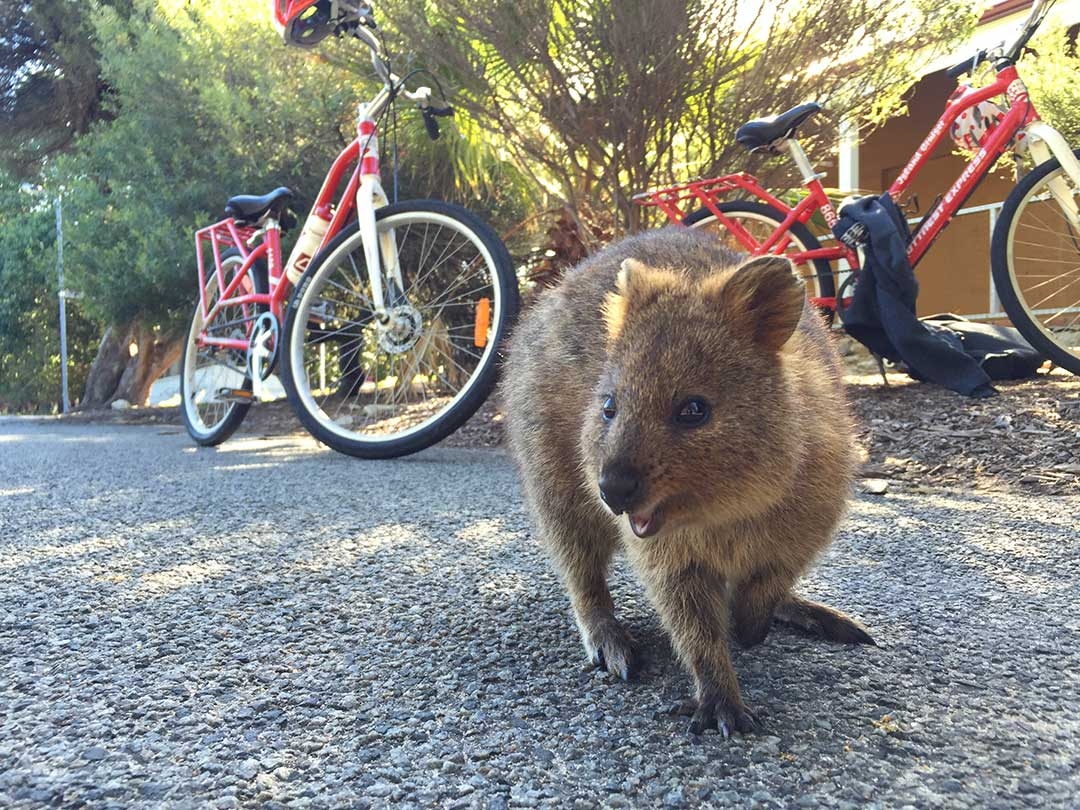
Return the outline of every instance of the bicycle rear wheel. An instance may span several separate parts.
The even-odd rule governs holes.
[[[783,221],[785,217],[784,213],[769,205],[754,201],[733,200],[719,203],[717,207],[724,216],[736,221],[746,230],[757,244],[764,243]],[[815,259],[810,262],[795,265],[795,272],[805,283],[808,297],[831,298],[835,296],[835,285],[830,263],[823,259]],[[702,208],[687,215],[683,222],[686,226],[705,230],[715,235],[726,247],[739,252],[747,252],[747,247],[737,240],[717,219],[709,210]],[[789,228],[789,240],[783,254],[790,255],[822,248],[820,243],[804,224],[796,222]]]
[[[283,337],[282,376],[288,397],[301,422],[319,440],[340,452],[363,458],[391,458],[415,452],[443,439],[467,420],[485,400],[495,383],[499,348],[518,312],[518,287],[508,252],[494,232],[464,209],[443,202],[418,200],[387,206],[376,211],[376,229],[382,245],[392,236],[402,274],[403,290],[390,279],[384,279],[389,323],[379,324],[373,311],[369,273],[357,224],[353,222],[314,258],[291,298]]]
[[[224,307],[208,322],[204,319],[201,305],[197,304],[190,324],[182,357],[180,381],[181,411],[188,434],[201,446],[214,446],[228,439],[240,425],[250,406],[236,395],[222,392],[252,392],[252,382],[247,366],[247,352],[204,344],[200,336],[248,340],[256,318],[266,308],[251,304]],[[267,270],[264,263],[255,261],[236,293],[265,293],[268,287]],[[222,265],[226,285],[230,284],[244,262],[241,256],[234,248],[222,253]],[[221,295],[216,276],[212,274],[206,286],[207,307],[212,307]]]
[[[1080,210],[1080,190],[1063,169],[1059,161],[1055,159],[1042,164],[1026,175],[1006,199],[993,234],[991,254],[993,281],[1001,301],[1013,324],[1033,347],[1067,370],[1080,375]]]

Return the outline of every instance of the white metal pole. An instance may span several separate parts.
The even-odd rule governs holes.
[[[994,316],[1000,314],[1004,314],[1002,311],[1002,306],[994,283],[992,270],[991,268],[989,281],[989,315]],[[999,211],[999,207],[992,207],[987,210],[989,221],[989,227],[991,251],[991,267],[992,269],[992,249],[994,232],[997,222]]]
[[[860,187],[859,144],[859,126],[857,120],[846,116],[839,124],[838,165],[838,180],[839,190],[844,194],[852,194],[857,193]]]
[[[59,193],[55,198],[57,266],[59,289],[60,349],[61,355],[62,412],[66,414],[71,410],[68,385],[68,361],[66,323],[66,292],[64,282],[63,252],[62,215],[62,198]]]
[[[857,119],[845,116],[839,123],[838,156],[838,175],[837,179],[840,192],[845,195],[856,195],[860,187],[859,136],[859,127]],[[837,289],[850,277],[850,268],[846,259],[841,259],[838,263]]]

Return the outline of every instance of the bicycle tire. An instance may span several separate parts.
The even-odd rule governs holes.
[[[1056,364],[1075,374],[1080,374],[1080,234],[1064,217],[1052,198],[1044,197],[1049,191],[1046,181],[1059,177],[1066,181],[1073,196],[1080,204],[1080,189],[1073,185],[1056,158],[1040,165],[1027,174],[1006,198],[992,236],[991,253],[992,278],[1000,300],[1012,323],[1030,344]],[[1068,280],[1047,296],[1045,286],[1053,282],[1049,265],[1059,253],[1068,270],[1061,274]],[[1025,272],[1022,267],[1037,262],[1036,273]],[[1074,315],[1067,321],[1062,319],[1051,329],[1051,323],[1061,315]],[[1024,215],[1038,208],[1038,212],[1024,220]],[[1031,279],[1052,279],[1047,281],[1039,280],[1028,286]]]
[[[756,220],[767,219],[778,225],[784,221],[786,214],[771,205],[755,201],[733,200],[718,203],[717,208],[726,216]],[[809,291],[813,297],[830,298],[835,297],[835,282],[830,263],[823,259],[815,259],[810,262],[813,266],[813,273],[795,273],[807,283]],[[821,243],[803,223],[795,222],[788,228],[792,238],[802,246],[803,250],[814,250],[821,249]],[[687,214],[682,223],[689,227],[702,228],[717,222],[716,217],[706,207]],[[731,239],[729,246],[736,250],[746,250],[736,239]]]
[[[180,378],[180,408],[187,432],[196,443],[202,446],[217,446],[233,435],[251,407],[251,403],[235,402],[227,403],[220,416],[212,425],[206,425],[198,411],[199,405],[194,401],[199,392],[191,390],[192,382],[189,378],[190,365],[198,354],[197,336],[203,327],[201,305],[197,304],[190,322],[181,361]],[[266,263],[258,259],[249,270],[255,292],[265,294],[268,290],[268,275]],[[221,254],[222,265],[234,265],[242,263],[242,257],[238,250],[231,248]],[[252,390],[252,382],[249,374],[245,374],[240,387],[247,392]],[[263,305],[253,305],[253,312],[255,316],[267,310]],[[216,279],[212,278],[206,285],[216,284]]]
[[[367,459],[386,459],[412,454],[433,445],[458,429],[484,402],[496,384],[500,350],[518,313],[519,295],[512,260],[496,232],[462,207],[440,201],[416,200],[385,206],[376,212],[376,229],[381,233],[392,230],[405,283],[404,301],[418,313],[421,323],[412,330],[420,336],[394,360],[370,311],[363,306],[366,267],[362,275],[356,261],[363,261],[363,244],[356,221],[351,223],[314,257],[291,297],[285,323],[281,361],[282,379],[289,401],[302,424],[318,440],[340,453]],[[446,300],[437,311],[423,312],[412,302],[423,296],[427,285],[444,297],[454,288],[436,287],[430,279],[439,275],[439,265],[425,265],[423,260],[443,257],[409,242],[422,226],[425,243],[434,227],[436,240],[443,232],[462,237],[466,252],[473,250],[490,278],[490,330],[481,356],[460,390],[431,417],[403,429],[380,434],[364,433],[364,427],[401,418],[395,412],[383,419],[378,408],[394,408],[400,379],[404,375],[405,406],[417,378],[428,376],[417,372],[440,333],[452,353],[462,348],[450,333],[463,325],[447,326]],[[343,336],[337,347],[340,376],[328,386],[320,380],[318,398],[306,367],[313,364],[309,350],[320,345],[333,347],[329,337],[336,332]],[[352,298],[354,308],[339,316],[335,301],[321,298],[326,290],[343,286],[334,282],[334,275],[349,261],[357,281]],[[391,405],[378,405],[380,382],[377,371],[384,362],[397,372],[383,376],[382,383],[389,382]],[[368,367],[359,375],[342,364],[356,362],[356,344],[367,346]],[[366,418],[370,407],[372,424],[353,430],[353,413]],[[334,383],[343,384],[349,374],[358,377],[341,398]],[[464,265],[454,282],[475,262],[457,256],[456,261]],[[446,383],[453,370],[438,376],[437,382]],[[328,329],[327,324],[345,323],[346,329]],[[415,406],[428,406],[427,393]],[[323,406],[338,405],[333,414]],[[352,409],[339,417],[344,404]],[[373,386],[369,369],[375,369]],[[355,310],[356,318],[345,317]],[[344,402],[353,395],[355,403]]]

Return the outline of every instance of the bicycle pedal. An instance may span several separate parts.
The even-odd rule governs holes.
[[[256,401],[253,392],[242,389],[226,388],[222,388],[217,391],[217,397],[220,401],[240,403],[252,403]]]

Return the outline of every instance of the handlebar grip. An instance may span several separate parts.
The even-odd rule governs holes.
[[[973,58],[967,59],[948,69],[946,72],[949,77],[953,79],[957,79],[962,75],[971,71],[979,64],[985,60],[986,50],[980,50],[975,54]]]
[[[423,118],[426,130],[428,135],[431,140],[437,140],[440,136],[440,130],[438,122],[430,108],[423,109]]]

